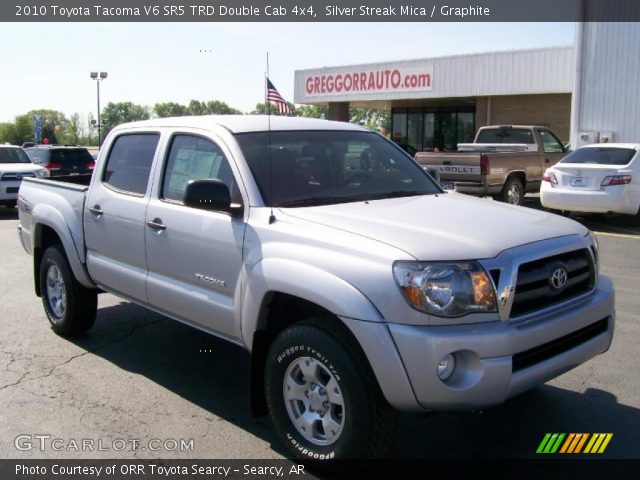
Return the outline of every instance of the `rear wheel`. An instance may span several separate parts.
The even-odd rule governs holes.
[[[40,266],[39,275],[40,288],[44,309],[53,330],[60,335],[69,336],[79,335],[92,327],[95,321],[97,306],[97,295],[96,291],[82,286],[74,277],[66,257],[59,246],[48,247],[43,256]]]
[[[357,343],[346,336],[337,334],[326,327],[328,319],[319,318],[306,321],[287,328],[275,339],[268,353],[265,368],[265,387],[268,406],[278,435],[296,457],[306,460],[330,461],[335,459],[380,458],[385,456],[392,442],[396,415],[384,398],[373,374]]]
[[[524,194],[525,196],[524,187],[522,181],[516,177],[509,177],[505,183],[503,189],[500,194],[496,195],[494,198],[497,200],[507,203],[515,205],[522,205],[524,200]]]

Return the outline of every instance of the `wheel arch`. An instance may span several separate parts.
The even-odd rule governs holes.
[[[250,385],[251,408],[253,415],[259,416],[267,414],[267,406],[264,389],[264,371],[265,359],[272,343],[278,334],[290,326],[311,318],[321,318],[326,319],[326,330],[333,334],[346,335],[352,338],[355,343],[359,343],[349,328],[335,314],[323,307],[310,301],[287,293],[276,291],[270,291],[263,297],[256,327],[253,333],[251,346]]]
[[[34,284],[36,296],[41,296],[40,285],[39,287],[38,277],[41,260],[45,250],[51,246],[59,245],[66,258],[75,277],[83,286],[90,288],[94,286],[87,274],[81,261],[70,235],[61,234],[60,229],[51,223],[44,221],[39,221],[33,225],[32,232],[32,241]]]

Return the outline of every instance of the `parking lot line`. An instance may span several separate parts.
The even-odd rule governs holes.
[[[631,239],[640,240],[640,234],[634,234],[636,235],[628,234],[623,234],[604,232],[597,231],[593,231],[594,234],[599,235],[611,237],[622,238],[626,238]]]

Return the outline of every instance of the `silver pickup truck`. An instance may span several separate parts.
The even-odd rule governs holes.
[[[614,329],[614,291],[611,281],[598,273],[598,247],[593,235],[578,223],[559,216],[443,191],[405,152],[379,135],[353,124],[296,118],[247,116],[162,118],[116,127],[106,139],[93,175],[24,180],[19,193],[19,237],[26,251],[33,255],[35,287],[54,332],[64,335],[81,334],[94,324],[97,294],[106,291],[238,344],[250,351],[253,413],[270,413],[279,436],[295,456],[305,459],[373,458],[383,456],[393,441],[394,411],[476,409],[497,404],[565,372],[609,349]]]

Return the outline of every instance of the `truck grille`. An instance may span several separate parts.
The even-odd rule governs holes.
[[[10,172],[5,172],[7,173],[3,173],[0,177],[0,181],[18,181],[22,179],[22,178],[31,177],[35,177],[35,174],[31,172],[20,173]]]
[[[588,249],[580,249],[522,264],[518,271],[514,300],[511,311],[511,318],[516,317],[560,303],[590,291],[594,287],[595,275],[593,261]]]

